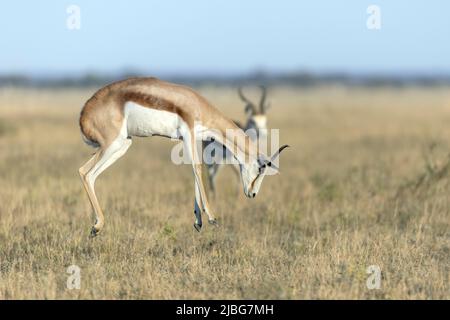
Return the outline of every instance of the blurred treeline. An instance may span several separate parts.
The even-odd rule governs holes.
[[[29,76],[13,74],[0,75],[0,87],[5,86],[36,87],[84,87],[99,86],[116,81],[120,79],[139,76],[155,76],[165,80],[197,86],[202,85],[210,85],[223,86],[249,84],[255,83],[269,85],[278,85],[307,87],[325,85],[340,85],[374,87],[435,86],[450,86],[450,74],[389,74],[385,73],[369,74],[354,74],[342,72],[340,73],[313,73],[301,71],[295,72],[286,72],[272,73],[259,71],[241,75],[227,75],[215,74],[189,75],[157,74],[146,74],[138,72],[126,72],[111,74],[89,73],[79,76]]]

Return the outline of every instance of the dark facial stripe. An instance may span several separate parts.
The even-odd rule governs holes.
[[[254,180],[252,182],[250,186],[250,190],[253,190],[254,186],[255,183],[258,178],[259,178],[260,174],[258,174]]]

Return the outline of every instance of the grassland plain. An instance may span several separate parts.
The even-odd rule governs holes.
[[[93,220],[89,203],[76,172],[93,151],[80,138],[78,118],[82,104],[96,89],[31,89],[1,88],[0,93],[0,299],[176,299],[229,298],[320,299],[449,299],[450,223],[450,88],[367,89],[338,87],[323,87],[310,89],[274,88],[271,93],[272,108],[269,112],[269,127],[280,128],[281,142],[292,145],[281,157],[281,174],[275,177],[267,177],[257,198],[250,200],[245,198],[231,169],[226,167],[219,175],[217,183],[218,194],[211,201],[220,222],[219,229],[206,225],[200,234],[193,229],[193,180],[189,165],[176,166],[170,162],[170,151],[175,142],[163,138],[136,139],[127,154],[101,176],[97,183],[97,193],[106,215],[106,225],[102,234],[91,241],[88,236]],[[198,90],[230,117],[243,120],[243,111],[234,89],[203,87]],[[382,269],[381,289],[369,290],[366,285],[368,265],[377,265]],[[73,264],[81,268],[81,290],[68,290],[66,268]]]

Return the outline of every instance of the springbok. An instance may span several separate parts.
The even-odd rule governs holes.
[[[250,198],[255,198],[265,175],[278,168],[272,163],[287,145],[282,146],[271,158],[259,153],[245,133],[200,95],[190,88],[152,78],[131,78],[105,86],[95,93],[85,104],[81,112],[79,122],[82,135],[85,143],[98,148],[94,155],[78,170],[96,217],[95,223],[91,230],[91,236],[96,236],[104,227],[104,216],[95,193],[94,184],[100,174],[126,153],[132,142],[132,137],[162,136],[183,141],[183,150],[188,156],[193,169],[195,186],[195,195],[194,208],[195,220],[194,227],[199,232],[202,226],[201,211],[206,212],[210,224],[217,224],[207,199],[201,173],[201,164],[198,158],[197,141],[215,140],[231,151],[240,165],[241,178],[245,195]],[[235,137],[230,138],[226,131],[232,129]]]
[[[261,90],[261,97],[257,106],[245,96],[241,87],[238,88],[238,93],[241,100],[246,104],[244,110],[247,116],[247,120],[245,126],[236,121],[233,122],[246,133],[249,130],[254,130],[255,134],[249,136],[255,141],[263,134],[267,128],[267,117],[266,113],[270,106],[266,101],[267,93],[267,89],[263,86],[258,86]],[[227,158],[231,158],[232,154],[225,149],[223,152],[223,157],[222,161],[216,162],[210,162],[206,164],[210,190],[214,193],[215,191],[215,179],[221,167],[221,163],[226,161]],[[230,167],[239,175],[239,167],[234,165]],[[208,147],[212,142],[204,141],[204,148]]]

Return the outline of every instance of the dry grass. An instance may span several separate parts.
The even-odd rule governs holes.
[[[237,180],[228,167],[218,177],[219,193],[212,203],[221,224],[219,229],[206,225],[200,234],[193,229],[193,181],[190,166],[174,166],[169,159],[172,142],[161,138],[137,139],[126,156],[102,175],[97,184],[97,192],[106,215],[106,226],[103,233],[93,241],[87,237],[92,223],[91,210],[76,171],[92,152],[81,140],[77,123],[79,109],[94,90],[35,90],[1,89],[0,94],[0,299],[23,298],[85,298],[89,299],[172,298],[273,298],[298,299],[321,298],[365,298],[449,299],[450,177],[444,169],[450,149],[450,89],[365,90],[361,89],[325,88],[302,90],[279,88],[273,92],[270,127],[281,128],[281,142],[293,146],[282,155],[280,176],[266,178],[259,196],[249,201],[236,189]],[[227,89],[205,88],[199,90],[227,114],[242,119],[243,114],[235,92]],[[81,290],[66,290],[66,269],[71,263],[81,267]],[[366,289],[366,267],[375,264],[382,268],[381,290]]]

